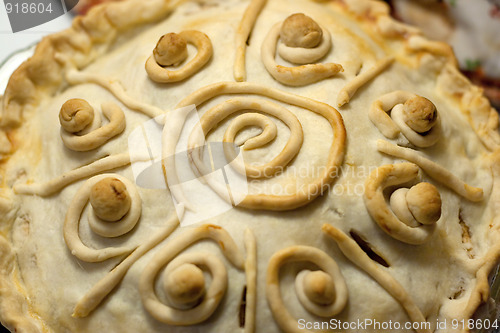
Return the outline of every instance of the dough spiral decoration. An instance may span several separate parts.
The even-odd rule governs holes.
[[[333,63],[327,63],[311,64],[324,57],[332,47],[330,32],[324,28],[319,26],[316,22],[306,15],[300,13],[298,14],[293,14],[284,21],[273,26],[263,42],[261,49],[262,60],[268,72],[279,82],[291,86],[302,86],[319,81],[337,74],[339,72],[343,71],[343,67],[339,64]],[[275,60],[276,46],[281,36],[282,43],[278,48],[278,52],[283,59],[302,66],[289,67],[278,65]]]
[[[105,117],[109,119],[109,123],[101,127],[101,119],[98,113],[95,113],[93,108],[89,103],[82,99],[70,99],[64,103],[60,110],[59,117],[61,128],[61,138],[65,146],[69,149],[76,151],[88,151],[99,147],[111,139],[124,131],[126,125],[125,116],[120,107],[113,103],[109,102],[102,104],[102,111]]]
[[[410,320],[415,323],[424,323],[426,319],[423,314],[409,294],[404,288],[388,271],[377,264],[360,248],[356,242],[340,230],[328,224],[323,224],[322,231],[334,240],[344,255],[352,262],[368,274],[396,300],[398,301],[407,314]],[[416,331],[419,333],[430,333],[433,331],[424,325],[417,325]]]
[[[142,208],[142,202],[139,194],[134,184],[124,177],[117,174],[102,174],[91,178],[85,182],[83,186],[76,193],[69,207],[64,222],[63,231],[65,242],[72,254],[81,260],[88,262],[100,262],[110,258],[130,253],[134,248],[119,247],[115,248],[93,249],[86,246],[79,237],[79,224],[82,213],[89,200],[100,216],[96,216],[90,217],[93,212],[89,212],[89,221],[91,229],[95,232],[105,237],[118,237],[130,231],[136,224],[141,216]],[[117,215],[115,209],[123,204],[123,198],[130,195],[130,205],[129,209],[124,209]],[[117,198],[117,186],[121,186],[121,194]],[[95,192],[100,192],[99,196],[94,195]],[[102,220],[103,216],[109,220],[107,221]],[[124,216],[118,217],[124,212]],[[102,213],[107,211],[107,215]]]
[[[74,309],[73,317],[86,317],[95,309],[99,306],[104,299],[120,282],[126,274],[132,265],[144,255],[157,245],[164,240],[178,227],[179,223],[177,217],[174,213],[171,217],[162,223],[163,227],[145,242],[140,245],[129,255],[112,270],[100,280],[79,300]]]
[[[172,325],[190,325],[203,322],[213,314],[221,300],[227,288],[227,271],[221,260],[212,254],[197,252],[179,255],[180,252],[195,243],[203,239],[210,239],[219,245],[224,256],[237,268],[241,270],[245,268],[245,260],[231,236],[223,228],[213,225],[202,225],[202,226],[188,230],[169,242],[159,250],[145,268],[140,278],[139,289],[143,304],[147,311],[158,321]],[[161,269],[166,266],[163,284],[167,298],[171,301],[171,306],[162,303],[157,296],[155,290],[155,282]],[[200,266],[208,268],[212,277],[211,285],[205,289],[205,281],[200,271]],[[181,286],[175,282],[181,279],[186,281],[190,278],[194,278],[188,285]]]
[[[390,206],[388,205],[384,196],[384,192],[388,187],[400,185],[417,180],[419,173],[419,169],[417,165],[410,163],[400,163],[381,166],[370,174],[365,183],[364,202],[369,213],[382,230],[394,238],[406,243],[416,245],[425,243],[434,233],[435,225],[441,214],[441,199],[438,190],[432,185],[428,183],[420,183],[408,189],[402,188],[393,192],[390,198]]]
[[[274,318],[283,331],[288,332],[304,332],[304,330],[299,328],[298,323],[287,310],[281,294],[279,282],[279,272],[281,267],[285,264],[295,262],[310,262],[318,266],[320,270],[312,271],[305,270],[300,272],[296,278],[296,288],[298,297],[300,301],[308,311],[318,316],[325,317],[332,317],[341,312],[347,304],[348,296],[348,290],[343,276],[334,259],[329,256],[324,252],[316,248],[307,246],[293,246],[279,251],[272,256],[269,262],[266,279],[266,297]]]
[[[463,197],[471,201],[476,202],[483,200],[484,196],[484,189],[471,186],[460,179],[445,168],[434,162],[413,149],[400,147],[383,140],[377,140],[377,150],[386,154],[399,158],[405,159],[417,165],[421,168],[431,177],[436,181],[451,189]]]
[[[266,178],[271,177],[282,170],[298,153],[303,142],[303,132],[299,121],[296,116],[285,108],[277,104],[254,98],[241,97],[231,99],[221,103],[207,111],[200,119],[200,125],[204,133],[208,133],[219,123],[224,119],[239,111],[243,110],[252,109],[266,113],[279,119],[285,123],[290,130],[290,138],[282,151],[271,161],[263,165],[257,166],[248,164],[242,165],[235,163],[231,165],[242,174],[250,178]],[[258,126],[263,124],[263,133],[247,141],[243,147],[246,150],[260,147],[266,144],[276,137],[275,127],[269,124],[270,120],[262,115],[253,113],[246,114],[236,117],[224,134],[223,142],[228,143],[234,143],[234,139],[239,130],[251,125]],[[201,151],[195,147],[202,147],[203,142],[198,142],[199,138],[195,137],[191,135],[188,142],[188,151],[197,152]],[[235,160],[237,154],[233,145],[224,145],[224,150],[227,160],[231,161]],[[192,157],[195,165],[203,167],[200,157],[193,154]]]
[[[372,103],[369,113],[369,118],[380,131],[385,136],[390,139],[395,139],[400,132],[414,145],[421,148],[429,147],[435,144],[441,135],[441,130],[440,119],[435,106],[432,102],[425,98],[406,91],[395,91],[384,95]],[[390,116],[386,113],[391,112]]]
[[[201,69],[210,59],[213,53],[213,48],[209,37],[204,33],[194,30],[183,31],[178,34],[172,33],[167,34],[161,37],[153,51],[153,55],[148,58],[145,68],[151,80],[161,83],[168,83],[181,81],[193,75]],[[187,48],[187,43],[193,44],[198,51],[195,57],[190,61],[179,69],[175,70],[169,70],[168,67],[177,65],[183,62],[188,57]]]
[[[256,194],[247,194],[238,206],[253,209],[278,210],[289,210],[306,205],[324,192],[335,179],[339,167],[343,160],[345,148],[346,133],[342,117],[334,108],[326,104],[304,97],[254,83],[244,82],[239,83],[231,82],[221,82],[204,87],[191,94],[178,104],[176,108],[180,108],[191,105],[198,106],[218,96],[228,94],[240,94],[261,95],[291,105],[297,106],[318,114],[328,121],[333,131],[333,136],[328,155],[326,166],[319,176],[305,189],[286,195]],[[267,103],[252,97],[237,98],[234,102],[229,101],[216,106],[211,110],[222,110],[229,115],[237,109],[260,109],[267,113],[274,112],[281,120],[283,109],[271,105],[276,111],[269,111]],[[295,154],[293,150],[289,150],[301,142],[300,137],[289,140],[290,145],[276,162],[282,162],[287,160]],[[201,149],[193,149],[196,153],[191,155],[194,166],[203,174],[203,170],[207,170],[202,158]],[[222,119],[215,121],[210,119],[208,115],[216,119],[222,115],[214,111],[208,111],[206,116],[202,116],[200,121],[208,125],[214,125]],[[227,199],[218,189],[226,184],[221,184],[206,177],[207,182],[222,198]],[[192,148],[198,147],[203,138],[193,137],[189,139]],[[171,166],[164,164],[166,174],[176,173]],[[251,147],[256,142],[261,143],[268,139],[256,137],[259,141],[250,142]],[[290,124],[294,122],[293,117],[288,116]],[[249,119],[241,117],[239,121],[246,121]],[[184,206],[188,207],[191,203],[187,202]],[[232,135],[227,134],[226,140]],[[296,130],[298,134],[298,125]]]

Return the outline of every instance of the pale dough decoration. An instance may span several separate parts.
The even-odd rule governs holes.
[[[83,72],[77,69],[75,65],[66,57],[62,54],[59,53],[54,56],[62,63],[63,63],[66,69],[66,73],[65,77],[68,83],[72,85],[76,85],[88,83],[93,83],[98,85],[107,90],[126,106],[131,109],[142,113],[152,118],[162,115],[164,111],[155,106],[137,101],[130,97],[124,89],[121,83],[115,80],[96,74]]]
[[[235,80],[239,82],[242,82],[246,80],[246,51],[247,43],[258,16],[267,2],[267,0],[251,0],[249,5],[245,11],[236,32],[236,52],[233,73]]]
[[[289,16],[283,23],[281,27],[280,35],[283,42],[286,46],[291,47],[310,48],[314,48],[319,45],[323,37],[323,32],[321,27],[311,18],[301,13],[297,13]]]
[[[68,185],[86,177],[93,176],[102,172],[118,168],[130,164],[130,157],[129,153],[123,153],[104,157],[96,161],[65,173],[58,177],[49,181],[42,183],[14,184],[13,191],[19,194],[36,195],[42,196],[42,197],[51,195],[59,191]]]
[[[187,46],[187,42],[183,35],[174,33],[169,33],[160,37],[160,38],[153,52],[154,58],[158,64],[163,67],[172,66],[177,66],[181,63],[188,58]]]
[[[106,221],[96,221],[100,232],[107,237],[117,237],[130,231],[139,220],[142,210],[142,202],[135,185],[126,178],[117,174],[102,174],[91,178],[85,182],[75,195],[68,209],[65,219],[63,229],[63,233],[66,244],[73,255],[82,260],[88,262],[100,262],[105,260],[132,252],[134,248],[117,247],[117,248],[112,247],[101,249],[93,249],[86,246],[79,237],[79,222],[83,211],[89,200],[92,187],[100,181],[109,177],[116,178],[125,184],[127,191],[132,195],[130,209],[125,217],[118,221],[112,222],[109,226],[105,226]],[[117,230],[111,230],[116,228]]]
[[[417,130],[412,127],[411,121],[416,118],[422,121],[428,115],[418,115],[417,117],[413,117],[409,112],[408,102],[414,100],[414,99],[410,99],[403,105],[396,105],[393,109],[391,113],[392,118],[399,127],[404,136],[408,139],[408,141],[417,147],[424,148],[432,146],[438,141],[441,136],[441,129],[439,117],[437,115],[433,116],[433,122],[428,130]],[[423,98],[418,96],[415,99]]]
[[[297,106],[318,114],[328,120],[333,131],[333,140],[330,147],[327,164],[320,176],[304,190],[288,195],[254,194],[247,195],[238,205],[244,208],[274,210],[290,210],[307,204],[323,193],[335,179],[338,168],[343,161],[346,135],[342,117],[335,109],[328,105],[317,101],[254,83],[244,82],[240,83],[230,82],[220,82],[201,88],[184,99],[178,104],[177,108],[193,105],[198,106],[218,96],[229,94],[245,94],[265,96],[288,104]],[[233,112],[237,109],[262,109],[269,112],[257,98],[245,98],[240,100],[245,102],[246,107],[232,106]],[[192,160],[197,169],[202,171],[207,169],[200,154],[191,154]],[[215,182],[210,178],[204,178],[207,182],[222,198],[226,198],[220,187],[225,185]],[[175,176],[176,172],[171,165],[165,165],[165,174]],[[195,143],[192,148],[198,147],[203,138],[192,137]],[[222,103],[223,109],[231,104]],[[299,142],[296,137],[292,142]],[[169,143],[174,148],[176,143]],[[288,157],[288,152],[282,157]],[[280,111],[276,114],[281,117]]]
[[[406,199],[408,208],[411,213],[420,224],[429,225],[436,223],[439,219],[441,215],[441,209],[442,203],[439,191],[437,189],[434,185],[426,182],[421,182],[410,188],[406,194]]]
[[[372,277],[376,281],[393,297],[399,302],[408,315],[409,319],[415,323],[424,323],[426,319],[411,297],[401,284],[394,279],[389,272],[373,261],[358,245],[355,241],[350,238],[340,230],[325,223],[322,227],[323,232],[334,239],[342,252],[348,259]],[[432,331],[423,325],[417,325],[416,333],[431,333]]]
[[[276,138],[278,133],[276,124],[263,114],[257,113],[246,113],[236,117],[229,125],[224,134],[223,142],[234,143],[239,146],[240,146],[245,150],[252,150],[263,146],[271,142]],[[250,126],[255,126],[263,130],[260,134],[245,141],[240,144],[235,142],[235,139],[238,133],[243,129]],[[295,121],[299,122],[294,115],[290,113],[289,117],[294,125]],[[301,127],[300,123],[297,124]]]
[[[62,128],[68,132],[73,133],[77,133],[83,130],[91,124],[94,120],[94,110],[86,100],[74,98],[67,101],[62,105],[59,115],[59,120]]]
[[[179,226],[179,221],[174,213],[164,224],[165,226],[155,233],[145,242],[140,245],[111,271],[97,283],[79,300],[74,309],[73,317],[87,317],[103,300],[120,282],[128,271],[131,266],[144,255],[165,239]]]
[[[283,331],[288,332],[311,332],[300,328],[297,321],[288,311],[281,295],[279,272],[281,267],[287,263],[300,262],[309,262],[314,264],[320,268],[321,280],[327,284],[323,287],[334,289],[330,291],[330,296],[326,304],[321,304],[309,298],[310,294],[304,290],[323,286],[313,286],[308,282],[303,281],[310,279],[302,276],[304,274],[308,275],[312,274],[316,275],[319,273],[299,273],[296,278],[299,280],[299,295],[304,292],[304,295],[299,297],[305,308],[309,311],[316,315],[324,317],[332,317],[340,313],[346,306],[348,299],[348,290],[343,276],[334,259],[329,256],[324,252],[316,248],[308,246],[294,246],[280,250],[270,258],[267,271],[266,282],[266,297],[274,318]],[[328,276],[326,279],[322,273]]]
[[[479,188],[473,187],[465,183],[445,168],[430,160],[424,157],[420,154],[412,149],[397,146],[383,140],[377,140],[377,148],[380,152],[399,158],[405,159],[416,164],[426,172],[430,177],[451,189],[458,194],[471,201],[476,202],[483,200],[484,192],[483,194],[483,189]]]
[[[92,150],[101,146],[112,138],[123,132],[126,125],[125,116],[120,107],[115,104],[110,102],[102,104],[102,111],[105,117],[109,119],[109,123],[100,127],[100,117],[95,116],[93,108],[85,101],[80,99],[72,99],[64,103],[61,109],[59,118],[61,123],[61,138],[67,148],[76,151],[87,151]]]
[[[262,60],[268,72],[278,81],[286,85],[295,86],[301,86],[316,82],[332,76],[343,70],[341,64],[331,63],[310,64],[321,58],[327,54],[331,47],[331,37],[329,31],[321,27],[310,18],[302,14],[294,14],[283,22],[273,26],[266,37],[261,48],[261,54]],[[275,60],[276,46],[282,34],[285,38],[281,37],[285,45],[280,48],[280,55],[285,59],[303,66],[289,67],[278,65]],[[321,33],[317,32],[315,38],[321,40],[318,44],[313,47],[300,46],[303,45],[315,45],[306,39],[312,37],[308,27],[314,24],[320,29]],[[294,20],[293,25],[286,20]],[[309,33],[309,36],[304,37],[304,33]]]
[[[415,185],[409,189],[407,188],[400,188],[394,191],[390,197],[390,207],[398,219],[411,227],[417,227],[423,224],[433,224],[439,220],[441,213],[441,200],[440,195],[435,186],[429,183],[422,182]]]
[[[125,185],[118,179],[109,177],[100,181],[92,186],[89,199],[94,211],[95,215],[105,221],[114,222],[119,220],[130,210],[131,202],[130,195]]]
[[[400,132],[414,145],[422,148],[429,147],[435,144],[441,135],[441,128],[439,116],[433,103],[425,98],[406,91],[394,91],[382,96],[372,103],[369,112],[369,117],[372,122],[380,131],[385,136],[390,139],[395,139]],[[391,113],[390,117],[387,112]]]
[[[210,59],[213,53],[212,43],[207,35],[201,32],[194,30],[183,31],[178,34],[174,34],[175,38],[170,34],[162,36],[153,52],[154,54],[147,59],[145,68],[151,80],[161,83],[168,83],[181,81],[193,75],[201,69]],[[197,49],[197,54],[193,59],[179,69],[171,70],[165,68],[183,61],[187,56],[187,48],[186,43],[193,44]],[[166,43],[171,43],[168,45],[163,45]]]
[[[227,278],[224,264],[217,257],[212,254],[205,254],[198,252],[193,253],[182,254],[173,259],[166,267],[163,276],[163,287],[166,296],[173,309],[181,310],[188,310],[195,307],[206,295],[205,285],[206,281],[202,270],[197,265],[207,267],[213,276],[215,283],[211,286],[215,286],[208,297],[218,293],[224,295],[226,287],[223,283],[219,283],[219,280],[227,280]]]
[[[416,188],[412,192],[412,197],[407,192],[402,203],[399,197],[400,192],[395,194],[397,196],[391,199],[391,206],[397,208],[395,212],[388,206],[384,194],[386,188],[400,185],[414,181],[418,178],[419,168],[415,164],[409,163],[400,163],[381,166],[372,172],[366,180],[365,185],[364,202],[369,213],[382,230],[394,238],[406,243],[415,245],[424,243],[432,237],[435,229],[435,223],[439,218],[441,211],[441,202],[438,191],[433,189],[431,200],[422,202],[420,195],[426,195]],[[421,211],[429,211],[427,215]],[[416,203],[420,207],[414,207]],[[417,192],[416,196],[413,192]],[[404,211],[408,208],[408,212]],[[428,217],[430,214],[432,218]]]
[[[92,186],[90,191],[89,200],[93,210],[88,215],[88,222],[91,229],[97,234],[104,237],[118,237],[127,233],[133,229],[138,222],[141,212],[142,202],[136,187],[129,181],[125,182],[114,177],[108,177],[99,181]]]
[[[332,316],[332,308],[327,306],[334,303],[336,296],[335,287],[335,283],[332,277],[323,271],[317,270],[318,271],[302,270],[297,274],[295,282],[295,289],[300,302],[309,312],[324,317],[328,317]]]
[[[373,102],[370,108],[368,113],[369,117],[372,122],[379,130],[384,136],[390,139],[396,138],[400,132],[400,129],[387,113],[396,105],[403,103],[407,100],[415,96],[415,94],[409,92],[403,91],[396,91],[389,93],[382,96]]]
[[[161,162],[165,180],[171,194],[178,204],[179,220],[182,220],[185,209],[195,212],[197,207],[187,199],[182,188],[182,182],[180,182],[177,171],[175,160],[176,147],[180,137],[183,126],[188,115],[193,110],[189,107],[184,107],[182,108],[176,108],[165,116],[165,123],[162,132],[162,146],[161,150],[162,154],[162,158]]]
[[[196,252],[179,255],[186,248],[203,239],[210,239],[220,246],[222,252],[228,261],[232,263],[236,268],[241,270],[245,269],[245,260],[233,239],[225,230],[220,227],[212,225],[203,225],[185,231],[170,241],[156,253],[152,260],[148,263],[140,277],[139,290],[144,307],[156,320],[173,325],[190,325],[203,322],[213,314],[227,289],[227,272],[225,266],[219,258],[212,254]],[[210,285],[197,304],[186,304],[188,309],[179,309],[162,303],[158,298],[154,289],[155,281],[161,269],[166,266],[166,275],[173,272],[179,267],[186,264],[190,264],[198,266],[206,266],[210,272],[212,280]],[[166,281],[167,295],[175,287]]]
[[[374,66],[363,72],[359,74],[342,88],[337,97],[337,106],[340,107],[348,103],[357,91],[357,90],[382,73],[386,69],[394,62],[394,57],[386,57],[377,61]]]
[[[283,170],[289,163],[299,152],[303,142],[303,134],[302,127],[296,116],[285,108],[277,104],[261,99],[242,97],[237,97],[223,102],[215,106],[204,113],[200,120],[200,125],[204,133],[209,133],[224,119],[239,111],[246,110],[253,110],[260,111],[281,120],[290,130],[290,137],[284,148],[274,159],[267,163],[262,165],[251,165],[246,163],[242,165],[235,163],[231,164],[237,171],[250,178],[268,178]],[[230,126],[225,132],[223,142],[228,143],[234,143],[235,134],[246,126],[253,125],[258,125],[264,116],[260,114],[251,113],[242,115],[234,119]],[[188,151],[194,152],[191,156],[195,165],[203,169],[203,164],[200,159],[200,154],[195,154],[202,151],[199,148],[203,146],[203,142],[199,142],[193,134],[189,137],[188,144]],[[263,132],[263,136],[258,136],[249,140],[245,143],[244,149],[248,149],[259,148],[272,140],[276,135],[272,137],[267,134],[270,132]],[[236,160],[237,153],[235,149],[234,145],[224,145],[224,152],[228,161]],[[202,175],[208,174],[203,170],[199,170]],[[264,128],[270,128],[266,123]]]
[[[331,37],[330,33],[326,29],[321,27],[311,18],[301,13],[293,14],[286,19],[281,26],[280,35],[282,43],[278,44],[278,54],[284,59],[292,63],[299,64],[309,64],[317,61],[325,56],[330,50],[332,46]]]

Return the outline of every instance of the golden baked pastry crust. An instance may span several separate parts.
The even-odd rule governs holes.
[[[71,29],[43,38],[32,57],[15,71],[1,100],[0,127],[2,186],[0,205],[3,232],[0,237],[0,315],[4,325],[25,333],[107,328],[112,326],[93,326],[92,319],[101,306],[118,318],[115,329],[127,329],[118,305],[100,303],[143,256],[152,261],[131,272],[125,288],[136,285],[140,298],[123,300],[144,304],[144,310],[124,316],[139,316],[145,324],[129,328],[165,329],[160,322],[170,325],[202,324],[213,314],[221,300],[220,290],[228,290],[226,304],[237,304],[246,284],[245,332],[260,331],[268,324],[272,330],[298,331],[295,315],[302,305],[314,315],[328,311],[311,300],[308,272],[298,280],[299,307],[292,303],[294,316],[282,307],[279,272],[284,262],[309,261],[336,279],[337,297],[326,317],[340,314],[343,321],[356,319],[355,309],[380,321],[405,318],[414,322],[447,318],[468,319],[489,296],[488,276],[499,260],[500,150],[498,115],[481,92],[459,73],[451,48],[445,44],[424,39],[417,30],[392,20],[384,3],[370,0],[299,2],[293,6],[317,14],[320,28],[342,32],[363,54],[360,60],[339,56],[335,62],[285,66],[275,63],[275,24],[294,12],[280,12],[278,1],[231,1],[227,11],[240,13],[240,19],[222,17],[232,25],[236,41],[233,71],[212,79],[202,76],[198,85],[191,80],[187,91],[166,109],[208,103],[222,95],[235,94],[265,97],[288,105],[313,111],[314,118],[297,113],[310,124],[325,120],[329,126],[317,127],[331,132],[329,150],[320,151],[327,169],[320,176],[307,180],[314,185],[310,192],[285,196],[251,194],[228,219],[243,219],[241,228],[221,219],[222,227],[207,225],[181,230],[175,217],[161,215],[174,210],[168,203],[156,213],[144,211],[143,220],[165,219],[164,227],[151,239],[135,246],[109,247],[109,251],[94,252],[79,240],[78,222],[92,184],[117,174],[94,176],[130,164],[130,156],[118,146],[82,157],[70,151],[94,150],[122,132],[132,110],[148,117],[132,119],[133,124],[164,114],[164,108],[158,95],[146,99],[92,71],[92,64],[105,71],[97,62],[131,38],[180,9],[189,17],[190,10],[216,11],[220,3],[208,1],[190,8],[186,3],[161,0],[130,0],[100,5],[82,17],[76,18]],[[78,300],[69,314],[83,319],[64,316],[30,293],[34,279],[23,276],[36,251],[25,250],[23,242],[33,240],[31,223],[41,223],[25,205],[40,208],[48,195],[46,205],[65,206],[52,216],[60,216],[60,228],[53,230],[55,244],[67,245],[70,251],[63,255],[72,266],[84,264],[80,279],[85,282],[87,272],[94,282],[74,294],[65,289],[51,301]],[[47,138],[32,121],[41,119],[40,108],[50,108],[75,93],[71,87],[90,83],[106,93],[90,100],[94,91],[83,94],[98,115],[97,99],[116,102],[102,105],[104,116],[109,108],[113,135],[100,128],[108,139],[96,142],[91,138],[73,146],[62,139],[57,147],[45,148],[40,140]],[[157,270],[186,248],[205,238],[219,244],[225,262],[208,255],[201,259],[193,253],[179,255],[174,263],[189,274],[195,274],[183,261],[212,269],[213,289],[206,289],[206,304],[183,317],[180,310],[162,311],[152,288]],[[464,270],[461,282],[446,291],[462,296],[458,300],[445,298],[437,306],[406,290],[412,286],[410,270],[390,271],[372,261],[348,232],[361,233],[394,266],[411,259],[420,269],[433,247],[447,253],[451,271]],[[408,92],[383,97],[400,89],[373,87],[373,94],[366,91],[372,82],[395,65],[402,71],[401,85],[414,88],[410,96],[434,91],[430,98],[438,107],[440,129],[435,136],[462,135],[452,146],[435,140],[418,145],[419,133],[407,134],[396,118],[386,117],[389,110],[408,99]],[[435,224],[423,223],[417,227],[399,226],[390,213],[381,214],[384,186],[392,186],[423,178],[439,187],[443,202],[442,219]],[[183,34],[203,53],[178,80],[183,80],[198,71],[210,70],[221,56],[212,37],[221,30],[202,31],[213,22],[199,17],[181,25],[176,17],[177,31],[201,30]],[[343,166],[374,167],[373,173],[362,176],[366,191],[351,208],[367,212],[346,213],[351,200],[332,193],[331,184],[345,184],[350,175],[331,174]],[[289,115],[259,100],[246,100],[244,95],[205,113],[200,119],[209,132],[220,120],[209,118],[221,112],[236,112],[250,106],[283,121],[291,131],[295,128]],[[370,300],[390,303],[386,308],[401,311],[393,316],[365,309],[351,276],[366,273],[360,282],[375,281]],[[57,148],[67,165],[62,178],[59,170],[38,175],[36,166]],[[150,71],[143,54],[138,54],[134,66],[145,73],[133,79],[170,82],[170,74],[163,74],[159,65]],[[295,216],[255,212],[269,224],[269,231],[252,228],[252,210],[291,210],[300,207]],[[116,261],[115,275],[105,275],[109,265],[94,269],[86,262],[100,262],[128,253],[124,261]],[[238,323],[216,323],[228,319],[219,312],[205,329],[234,329]],[[285,228],[281,245],[267,245],[265,236]],[[454,170],[453,161],[438,158],[445,149],[466,166]],[[233,267],[240,275],[231,274],[230,287],[224,281],[221,266]],[[345,20],[337,23],[318,14],[322,5],[327,13],[345,16]],[[250,33],[263,44],[260,54],[246,44]],[[475,241],[463,242],[460,226],[473,229]],[[420,247],[421,256],[408,256],[408,252],[430,240],[432,246]],[[368,147],[355,146],[368,127]],[[274,21],[259,26],[258,18],[270,12]],[[333,53],[345,44],[333,34]],[[172,191],[172,195],[189,209],[189,200]],[[142,193],[143,210],[154,195]],[[311,228],[313,236],[297,235],[305,228]],[[467,129],[461,133],[460,126],[470,126],[481,142]],[[318,240],[322,232],[336,241],[338,248],[327,237]],[[31,193],[41,196],[26,200],[20,198]],[[71,190],[51,197],[71,184]],[[364,93],[363,103],[351,106]],[[469,219],[478,219],[482,222],[475,227]],[[415,147],[431,147],[423,154]],[[231,103],[244,105],[232,111]],[[362,159],[367,150],[375,155]],[[301,122],[305,133],[311,126]],[[240,121],[259,122],[256,117]],[[153,55],[154,42],[146,55]],[[363,122],[363,129],[356,129],[355,124]],[[262,306],[267,296],[269,310]],[[432,264],[449,264],[443,259]],[[72,184],[87,178],[86,184]],[[285,165],[297,155],[290,154]],[[391,71],[386,82],[395,78]],[[464,250],[464,244],[477,248]],[[164,162],[167,175],[171,167]],[[446,122],[455,113],[457,118]]]

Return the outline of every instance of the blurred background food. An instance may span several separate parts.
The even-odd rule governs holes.
[[[386,0],[391,6],[393,16],[399,20],[412,25],[418,26],[427,37],[447,42],[452,45],[462,70],[474,83],[483,87],[485,94],[496,108],[500,111],[500,0]]]

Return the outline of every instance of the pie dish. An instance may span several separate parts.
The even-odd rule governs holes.
[[[71,29],[47,37],[37,47],[35,54],[14,73],[2,98],[0,144],[1,154],[0,319],[10,330],[24,332],[299,332],[328,328],[333,331],[436,332],[469,331],[480,326],[468,321],[493,308],[488,279],[499,258],[500,162],[498,116],[480,90],[461,75],[449,45],[425,39],[418,30],[392,20],[386,3],[371,0],[315,1],[214,0],[206,1],[127,0],[103,4],[76,18]],[[482,317],[481,326],[494,325]]]

